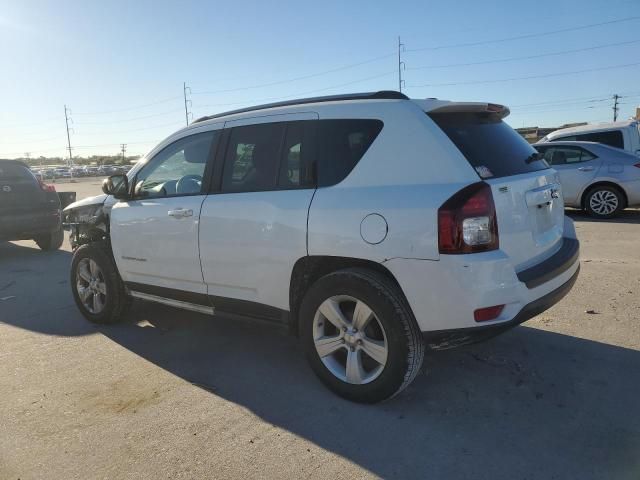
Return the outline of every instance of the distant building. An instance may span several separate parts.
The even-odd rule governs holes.
[[[529,127],[517,128],[516,131],[526,139],[530,143],[536,143],[545,136],[550,133],[558,129],[579,126],[583,125],[587,125],[587,122],[578,122],[576,123],[572,123],[566,124],[556,127]]]

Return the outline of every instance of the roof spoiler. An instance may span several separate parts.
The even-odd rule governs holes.
[[[429,113],[470,113],[474,112],[493,113],[498,115],[501,119],[504,118],[510,114],[509,108],[503,105],[491,103],[473,102],[448,102],[429,110]]]

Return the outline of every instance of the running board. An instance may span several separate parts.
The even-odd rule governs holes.
[[[210,315],[214,315],[214,308],[209,306],[200,305],[191,303],[162,297],[146,293],[130,290],[129,292],[132,297],[162,304],[185,310],[189,310]]]

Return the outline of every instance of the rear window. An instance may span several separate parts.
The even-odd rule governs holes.
[[[624,149],[624,142],[622,132],[619,130],[609,131],[593,132],[553,138],[551,141],[587,141],[600,143],[617,148]]]
[[[485,179],[509,176],[543,170],[549,168],[544,159],[534,160],[530,157],[538,152],[514,130],[500,119],[497,115],[485,113],[430,113],[430,118],[439,126],[465,157],[481,178]]]
[[[34,176],[30,170],[25,166],[18,163],[9,162],[5,163],[0,161],[0,179],[5,180],[31,180],[35,182],[36,180]]]

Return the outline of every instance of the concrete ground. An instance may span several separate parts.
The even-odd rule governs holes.
[[[326,390],[312,374],[295,339],[270,325],[204,316],[137,301],[123,324],[101,328],[84,321],[73,303],[67,275],[71,256],[68,244],[59,252],[43,253],[30,241],[0,244],[0,479],[318,478],[479,479],[640,479],[640,211],[629,211],[619,221],[597,222],[573,213],[582,246],[582,271],[574,289],[561,303],[526,324],[483,344],[427,355],[421,374],[405,392],[389,402],[368,407],[343,401]],[[58,184],[58,190],[77,190],[79,198],[99,191],[99,181],[94,179],[72,184]]]

